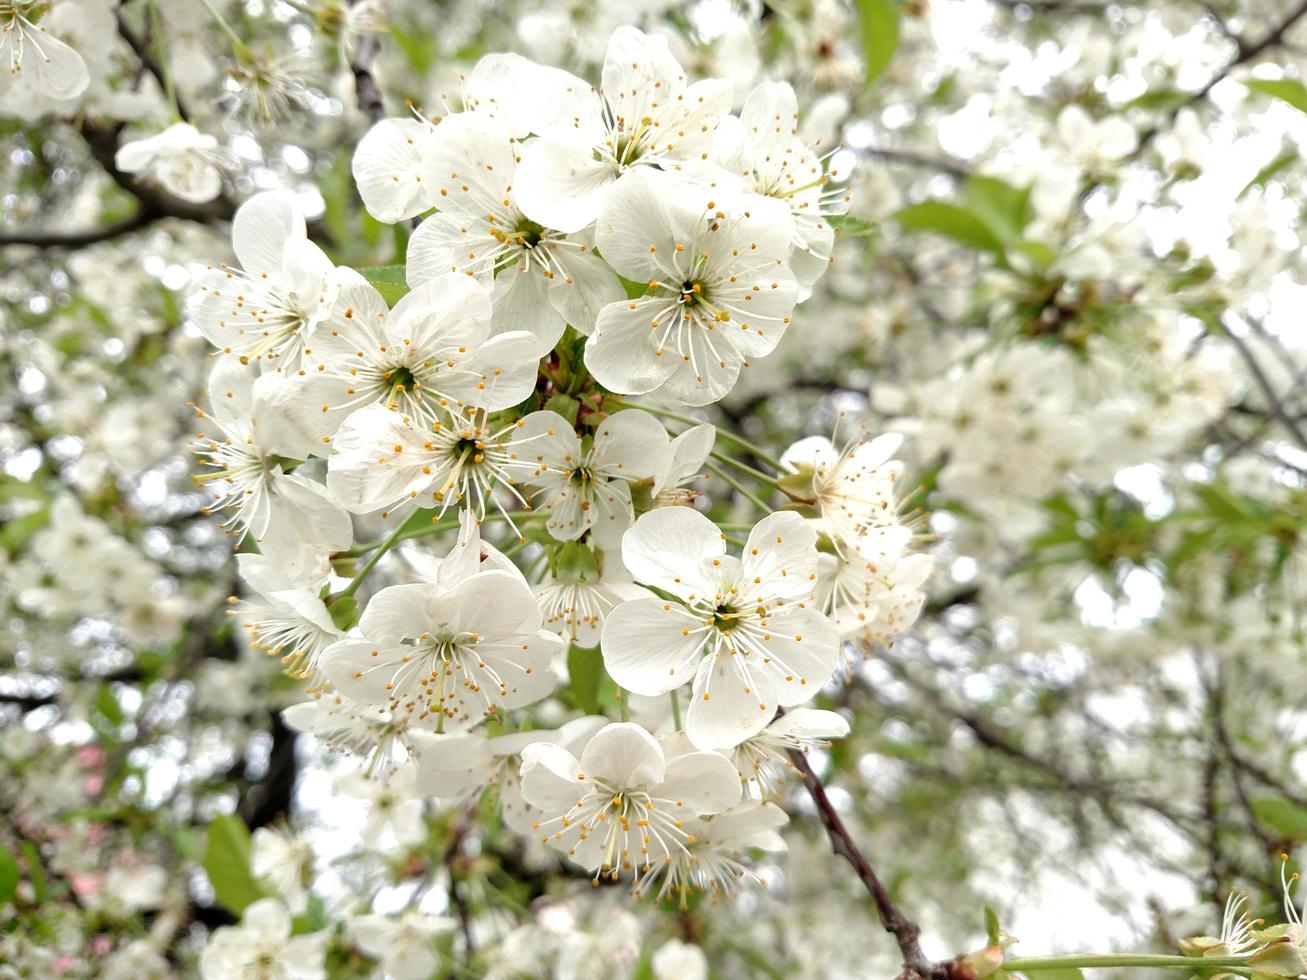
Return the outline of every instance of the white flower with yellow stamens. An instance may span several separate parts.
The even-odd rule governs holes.
[[[444,118],[423,160],[423,180],[434,188],[439,213],[427,218],[412,236],[407,253],[407,282],[415,287],[442,273],[457,272],[480,279],[492,292],[496,330],[527,330],[536,336],[541,353],[553,348],[568,323],[584,334],[591,333],[600,309],[625,295],[616,275],[594,252],[585,237],[556,231],[528,219],[516,202],[514,188],[518,147],[503,127],[483,113],[468,112]]]
[[[246,361],[265,358],[281,369],[296,370],[305,344],[311,339],[316,328],[331,315],[340,283],[338,270],[321,249],[307,238],[305,220],[294,198],[287,193],[270,191],[253,196],[238,209],[232,223],[232,239],[240,270],[224,265],[208,269],[197,280],[188,299],[188,311],[200,331],[215,346]]]
[[[578,231],[596,220],[615,181],[625,172],[707,158],[719,120],[730,112],[734,88],[729,80],[710,79],[690,84],[663,37],[645,34],[633,27],[620,27],[610,38],[599,91],[577,78],[571,87],[568,113],[551,124],[546,118],[537,138],[524,146],[516,181],[516,197],[528,218],[564,232]]]
[[[763,731],[738,745],[732,759],[743,781],[756,787],[759,798],[780,800],[786,772],[793,767],[788,755],[790,750],[806,752],[815,747],[825,747],[831,739],[847,737],[850,729],[847,719],[833,711],[800,707],[787,712],[767,726]]]
[[[449,274],[432,279],[407,294],[390,310],[378,291],[352,270],[342,270],[342,286],[331,319],[319,328],[312,343],[306,346],[301,365],[273,395],[282,411],[319,455],[327,455],[336,432],[350,414],[366,406],[380,405],[422,429],[453,416],[497,411],[519,403],[535,388],[538,358],[534,336],[520,331],[491,335],[491,303],[486,289],[466,277]]]
[[[789,473],[784,485],[802,497],[812,499],[820,513],[820,528],[828,534],[837,548],[857,541],[869,529],[898,524],[898,492],[904,464],[892,458],[903,441],[899,435],[885,434],[867,441],[858,439],[838,451],[829,439],[819,436],[804,438],[790,447],[781,457],[781,463]]]
[[[567,853],[572,860],[592,873],[596,882],[602,877],[619,878],[623,872],[648,873],[655,865],[685,853],[694,839],[686,824],[691,819],[724,811],[740,800],[740,783],[734,768],[725,757],[713,752],[693,752],[668,758],[657,740],[640,726],[630,723],[614,723],[601,728],[587,743],[579,759],[560,745],[536,742],[522,749],[521,789],[524,800],[543,811],[536,827],[543,841]]]
[[[37,21],[49,10],[49,4],[43,0],[0,0],[0,77],[7,75],[13,81],[26,83],[32,91],[53,99],[70,99],[82,94],[88,87],[90,79],[86,62],[73,48],[53,36]]]
[[[829,266],[834,244],[834,229],[826,218],[847,211],[848,193],[842,188],[832,188],[821,157],[798,137],[798,110],[794,91],[787,82],[764,82],[753,89],[738,116],[724,120],[718,144],[727,147],[720,161],[729,171],[743,175],[747,189],[783,202],[791,213],[793,250],[789,260],[801,287],[801,300]]]
[[[637,881],[634,891],[641,898],[661,879],[657,894],[659,900],[675,894],[684,908],[690,892],[706,892],[715,899],[732,895],[742,879],[759,879],[747,862],[747,852],[755,849],[773,853],[787,850],[778,830],[789,822],[785,812],[773,804],[751,800],[745,800],[710,818],[688,821],[687,828],[693,837],[682,851],[675,851],[666,859],[653,864]]]
[[[276,373],[255,378],[250,370],[225,356],[217,361],[209,378],[210,413],[197,410],[197,416],[220,430],[218,436],[197,436],[194,450],[207,471],[194,478],[198,484],[217,489],[216,497],[204,512],[231,511],[223,526],[242,537],[251,536],[263,553],[297,564],[306,552],[328,553],[349,548],[354,535],[350,517],[321,484],[290,470],[295,460],[304,458],[302,441],[273,404],[269,392],[281,382]]]
[[[790,321],[797,295],[797,284],[789,268],[791,221],[786,206],[771,198],[706,187],[669,173],[643,168],[625,175],[608,194],[596,230],[596,242],[606,261],[625,278],[647,284],[647,294],[608,305],[601,312],[585,352],[585,365],[602,385],[623,395],[656,392],[662,397],[693,406],[719,401],[730,391],[749,359],[768,355],[779,342]]]
[[[531,499],[536,507],[548,515],[547,529],[557,540],[576,540],[588,531],[592,542],[600,548],[616,548],[634,519],[630,483],[653,478],[653,470],[669,442],[665,427],[653,416],[640,410],[626,410],[607,416],[584,441],[564,418],[551,411],[535,412],[525,418],[519,438],[533,442],[522,458],[533,466],[522,478],[534,491]]]
[[[525,706],[547,696],[557,682],[549,663],[563,645],[556,635],[541,628],[541,613],[522,576],[499,570],[479,571],[447,587],[425,584],[396,585],[379,591],[368,603],[359,622],[360,637],[338,641],[321,654],[320,668],[338,691],[353,699],[384,706],[388,711],[421,720],[431,718],[441,727],[463,729],[498,711]]]
[[[327,576],[313,576],[297,582],[286,574],[282,562],[264,555],[242,554],[236,557],[241,578],[257,595],[240,600],[230,612],[249,633],[251,645],[271,656],[279,657],[288,674],[300,678],[310,678],[316,673],[318,656],[325,648],[344,635],[333,621],[330,612],[320,596]]]
[[[667,593],[671,598],[629,600],[609,614],[603,629],[602,646],[606,669],[622,688],[653,697],[692,683],[692,694],[686,717],[686,734],[700,748],[729,748],[760,732],[773,718],[778,707],[790,707],[808,700],[830,679],[838,662],[840,646],[837,630],[812,602],[817,573],[816,532],[797,514],[783,511],[766,517],[753,528],[739,558],[726,554],[725,537],[707,517],[687,507],[658,508],[642,516],[623,539],[623,561],[636,581]]]

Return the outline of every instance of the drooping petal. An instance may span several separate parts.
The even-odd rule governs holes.
[[[776,683],[769,672],[754,663],[747,677],[743,670],[741,655],[721,652],[715,656],[702,659],[694,680],[690,701],[685,717],[686,734],[697,747],[707,750],[729,748],[760,732],[773,717],[778,706]]]

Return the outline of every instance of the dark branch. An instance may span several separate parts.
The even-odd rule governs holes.
[[[80,248],[115,238],[148,226],[165,216],[142,207],[128,218],[97,228],[71,232],[0,232],[0,247],[12,245],[23,245],[41,248]]]
[[[372,73],[371,66],[377,50],[377,40],[375,35],[368,34],[359,41],[356,51],[349,65],[356,87],[356,96],[359,107],[368,117],[374,125],[386,116],[383,97]]]
[[[1255,356],[1244,340],[1226,327],[1223,334],[1235,348],[1246,365],[1254,381],[1266,400],[1273,416],[1292,436],[1295,442],[1303,449],[1307,449],[1307,436],[1294,418],[1290,416]]]
[[[136,35],[124,18],[122,10],[118,8],[115,12],[118,33],[131,49],[147,72],[154,77],[163,92],[171,91],[165,70],[152,53],[147,42]],[[178,115],[183,122],[190,122],[189,112],[175,92],[171,92]]]
[[[866,155],[886,162],[939,171],[959,179],[963,179],[971,175],[972,171],[968,165],[960,161],[948,158],[934,156],[916,151],[884,147],[871,147],[860,150]]]
[[[871,895],[883,927],[894,936],[903,959],[904,971],[900,980],[932,980],[948,976],[946,972],[930,963],[922,951],[919,942],[920,928],[900,911],[868,861],[852,839],[803,752],[790,749],[789,757],[814,803],[835,853],[847,860]]]

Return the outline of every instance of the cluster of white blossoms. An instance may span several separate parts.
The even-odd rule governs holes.
[[[201,272],[191,291],[189,317],[216,349],[195,447],[213,511],[244,544],[239,570],[248,592],[230,610],[252,642],[309,683],[311,699],[286,711],[287,723],[349,756],[390,796],[465,805],[491,790],[507,826],[562,853],[596,879],[627,877],[634,892],[728,892],[746,874],[748,849],[778,850],[787,755],[849,732],[842,714],[806,707],[838,672],[845,640],[889,641],[915,620],[930,563],[901,517],[897,440],[856,441],[842,452],[825,439],[803,440],[779,461],[751,448],[748,461],[717,446],[715,426],[669,412],[666,405],[706,406],[728,394],[742,369],[777,345],[797,301],[827,266],[834,233],[824,217],[843,203],[829,188],[823,160],[798,138],[794,93],[784,83],[758,86],[735,117],[728,81],[689,82],[662,39],[623,27],[612,37],[601,88],[514,56],[488,55],[465,79],[464,110],[439,119],[382,120],[359,145],[353,167],[364,202],[384,222],[424,216],[409,242],[405,292],[392,306],[365,273],[339,267],[312,241],[293,197],[268,191],[245,202],[232,223],[236,262]],[[723,480],[760,513],[755,524],[719,523],[705,495],[706,474],[721,462],[749,476],[758,494]],[[291,908],[304,900],[298,851],[264,834],[255,858]],[[585,669],[613,686],[604,716],[572,689]],[[261,942],[287,938],[276,915],[251,906],[244,929]],[[627,719],[637,696],[666,698],[670,717],[647,726]],[[441,533],[449,543],[432,553],[421,542]],[[239,954],[214,945],[210,964]],[[381,538],[356,544],[356,528]]]

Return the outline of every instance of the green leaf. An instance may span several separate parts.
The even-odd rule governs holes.
[[[1124,109],[1167,110],[1178,109],[1191,101],[1193,97],[1192,93],[1174,89],[1157,89],[1145,93],[1125,104]]]
[[[1299,160],[1299,153],[1294,149],[1287,149],[1261,169],[1257,174],[1239,193],[1240,198],[1255,187],[1263,187],[1273,178]]]
[[[992,946],[998,946],[1000,942],[1001,932],[999,920],[996,911],[990,906],[986,905],[984,908],[984,918],[988,944]]]
[[[897,49],[899,41],[898,9],[894,0],[855,0],[865,64],[865,83],[869,88],[888,67]]]
[[[122,708],[109,685],[101,684],[95,700],[95,708],[115,727],[121,725],[124,719]]]
[[[999,254],[1003,253],[1003,243],[989,226],[977,215],[960,206],[940,201],[931,200],[902,209],[892,217],[908,230],[934,232],[971,247]]]
[[[879,233],[879,225],[874,221],[850,215],[833,215],[826,219],[838,235],[843,238],[873,237]]]
[[[967,178],[963,191],[963,202],[967,210],[980,219],[1004,243],[1016,241],[1034,217],[1030,188],[1020,188],[1014,187],[996,178],[973,174]]]
[[[406,276],[406,269],[404,265],[390,265],[364,268],[357,270],[368,282],[376,288],[389,305],[393,305],[409,291]]]
[[[605,673],[600,652],[596,649],[587,650],[574,645],[569,648],[567,663],[571,689],[577,706],[589,714],[599,714],[599,694],[600,684]]]
[[[35,901],[39,904],[46,900],[48,889],[39,851],[33,843],[24,841],[18,846],[26,860],[28,873],[32,883]]]
[[[17,861],[13,854],[5,847],[0,847],[0,901],[11,902],[15,899],[19,882],[21,878],[21,872]]]
[[[574,426],[576,422],[579,409],[579,403],[575,398],[563,393],[554,393],[545,404],[544,409],[556,413],[561,416]]]
[[[358,622],[359,616],[358,604],[353,596],[340,596],[331,603],[328,610],[334,625],[342,631],[348,631]]]
[[[1270,95],[1287,103],[1300,111],[1307,112],[1307,87],[1302,82],[1295,79],[1280,79],[1276,80],[1262,79],[1255,79],[1244,82],[1246,86],[1250,89]]]
[[[1307,840],[1307,811],[1286,799],[1266,796],[1254,799],[1251,803],[1252,811],[1258,820],[1280,832],[1287,838],[1294,840]]]
[[[265,896],[265,891],[254,877],[250,867],[250,834],[244,822],[235,815],[226,814],[216,817],[209,826],[203,865],[218,903],[238,917],[248,905]]]

